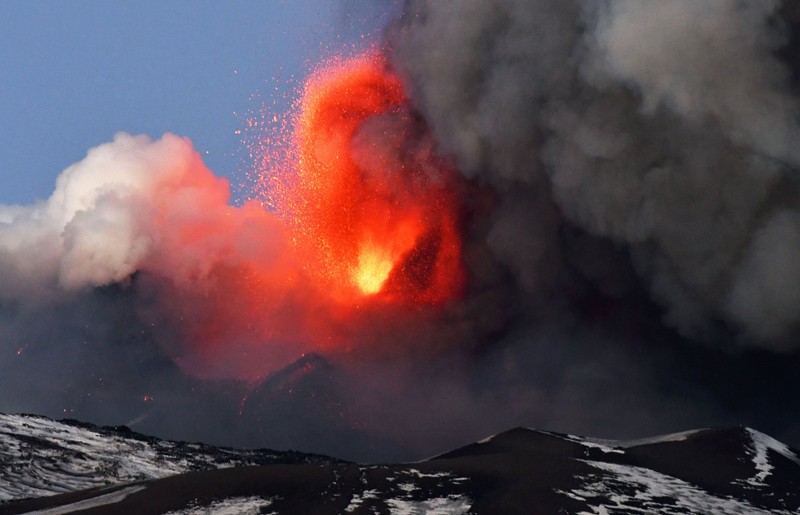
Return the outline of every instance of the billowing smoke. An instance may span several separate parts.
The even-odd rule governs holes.
[[[498,192],[512,191],[514,216],[499,216],[489,240],[497,255],[521,276],[552,275],[553,262],[539,257],[558,245],[548,225],[567,224],[623,248],[654,300],[665,309],[665,321],[689,337],[708,338],[719,323],[734,330],[738,342],[779,350],[795,350],[800,319],[800,284],[797,168],[800,164],[799,100],[791,87],[790,69],[778,53],[788,43],[787,21],[781,17],[779,1],[647,2],[623,1],[538,3],[526,1],[468,2],[410,2],[391,39],[396,62],[409,79],[415,101],[432,126],[444,150],[455,155],[462,172],[492,184]],[[520,188],[528,188],[527,215],[520,213]],[[540,216],[552,201],[562,217]]]
[[[174,260],[174,271],[187,277],[208,273],[191,255],[183,254],[185,247],[163,239],[169,232],[159,230],[159,224],[169,223],[180,225],[179,233],[208,218],[221,219],[219,211],[229,212],[227,184],[207,170],[188,140],[169,135],[155,142],[144,136],[134,137],[120,132],[113,141],[90,150],[86,158],[65,170],[59,177],[53,194],[46,200],[30,206],[1,206],[2,234],[4,300],[20,299],[29,302],[46,302],[62,293],[122,282],[147,263],[157,259]],[[210,235],[208,252],[220,254],[223,244]],[[167,250],[173,244],[181,254],[175,255]]]
[[[615,438],[721,424],[750,424],[796,443],[800,437],[794,388],[800,355],[800,108],[797,84],[800,12],[781,1],[407,0],[402,16],[389,26],[381,52],[325,65],[312,76],[288,125],[295,127],[291,141],[261,140],[262,191],[240,207],[232,206],[227,182],[212,175],[187,139],[168,134],[157,140],[121,133],[62,173],[50,198],[30,206],[0,206],[0,410],[60,413],[101,423],[128,423],[140,431],[234,445],[292,447],[361,459],[418,458],[518,424]]]

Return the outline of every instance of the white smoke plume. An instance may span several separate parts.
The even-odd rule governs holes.
[[[159,223],[176,223],[189,208],[197,218],[196,206],[207,206],[211,209],[225,209],[228,201],[228,182],[215,177],[207,170],[187,139],[168,134],[155,142],[144,136],[131,136],[120,132],[112,142],[91,149],[85,159],[69,167],[59,176],[53,193],[49,198],[30,206],[0,206],[0,248],[2,252],[2,280],[6,286],[0,294],[5,299],[45,300],[60,293],[107,285],[125,280],[156,254],[163,251],[163,242],[153,226]],[[186,262],[177,268],[192,274],[193,263]]]

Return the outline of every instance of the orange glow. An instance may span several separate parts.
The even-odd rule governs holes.
[[[360,249],[358,256],[358,264],[353,273],[353,280],[360,290],[366,295],[370,295],[379,292],[388,278],[391,271],[394,266],[395,260],[378,247],[368,246],[370,247]]]
[[[444,159],[437,157],[431,133],[405,97],[400,79],[389,71],[379,55],[371,54],[350,60],[334,60],[309,78],[290,121],[278,120],[276,131],[251,150],[261,161],[261,198],[237,208],[229,205],[228,183],[214,177],[187,143],[182,180],[165,183],[154,194],[153,234],[157,234],[160,252],[154,252],[145,268],[150,287],[162,292],[159,298],[176,323],[167,333],[167,349],[181,367],[200,377],[231,377],[255,382],[308,353],[347,353],[361,345],[381,345],[382,339],[369,336],[407,327],[407,320],[436,314],[436,308],[460,296],[464,280],[459,223],[460,183]]]
[[[295,231],[294,242],[300,254],[309,258],[304,269],[339,302],[383,293],[382,298],[400,302],[439,303],[459,295],[462,274],[452,173],[441,162],[432,157],[430,137],[410,110],[400,79],[386,69],[381,56],[371,54],[347,61],[334,61],[314,74],[306,84],[295,123],[290,187],[283,189],[275,202],[278,211],[290,221]]]

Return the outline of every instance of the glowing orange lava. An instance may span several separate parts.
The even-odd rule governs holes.
[[[315,73],[306,83],[295,122],[290,182],[275,199],[276,208],[292,224],[296,249],[306,262],[305,271],[326,291],[341,303],[360,297],[380,295],[384,299],[416,303],[440,303],[459,294],[463,274],[460,263],[461,246],[457,228],[458,213],[452,174],[440,159],[434,156],[432,139],[423,123],[411,110],[399,77],[388,71],[380,55],[371,54],[346,61],[335,60]]]
[[[350,60],[335,60],[309,78],[290,124],[281,124],[271,138],[263,138],[254,151],[262,160],[262,203],[250,202],[240,207],[228,206],[229,190],[227,183],[214,177],[187,141],[174,143],[186,154],[175,165],[184,179],[169,181],[154,195],[153,224],[160,250],[152,255],[145,269],[150,288],[159,291],[163,310],[172,314],[165,344],[177,364],[199,377],[259,380],[309,353],[345,354],[361,346],[395,345],[398,340],[379,337],[385,331],[400,333],[414,320],[435,314],[436,308],[460,295],[464,276],[461,260],[460,205],[461,185],[455,172],[434,151],[434,141],[424,121],[406,100],[400,79],[388,70],[378,53]],[[157,315],[151,325],[161,327]]]

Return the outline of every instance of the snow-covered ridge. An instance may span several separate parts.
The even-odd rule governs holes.
[[[234,497],[215,502],[208,506],[196,507],[189,507],[183,510],[171,512],[164,515],[206,515],[210,514],[221,515],[257,515],[261,513],[274,502],[272,498],[264,498],[257,496],[252,496],[248,497]]]
[[[676,442],[683,441],[694,435],[707,430],[708,429],[698,429],[655,436],[635,439],[623,440],[618,440],[584,437],[568,434],[563,434],[545,431],[525,426],[525,430],[546,435],[576,443],[588,448],[595,448],[600,450],[605,453],[612,453],[623,454],[625,449],[640,446],[671,442]],[[476,442],[478,444],[486,444],[491,442],[499,435],[495,434],[484,438]]]
[[[761,487],[765,486],[765,481],[772,473],[774,467],[769,460],[768,451],[773,451],[795,463],[800,465],[800,459],[791,451],[787,445],[765,434],[750,428],[745,429],[751,439],[752,445],[747,447],[752,457],[755,468],[757,472],[754,476],[743,481],[753,487]]]
[[[769,450],[799,465],[800,459],[787,445],[769,436],[754,429],[745,427],[740,429],[747,438],[744,451],[751,457],[755,472],[754,476],[736,482],[755,488],[762,488],[766,486],[765,482],[772,473],[774,467],[769,459]],[[588,448],[596,448],[605,453],[613,453],[624,454],[625,450],[635,447],[671,442],[680,442],[709,429],[699,429],[646,438],[617,441],[582,437],[571,435],[564,435],[565,439],[582,445]]]
[[[769,513],[788,515],[793,512],[782,510],[765,510],[751,504],[745,500],[715,495],[687,482],[650,469],[635,466],[584,460],[585,463],[605,473],[581,478],[585,481],[581,487],[573,490],[559,492],[571,498],[586,503],[588,510],[579,512],[583,515],[596,514],[620,513],[705,514],[714,514],[765,515]]]
[[[146,487],[142,485],[131,485],[112,492],[107,494],[103,494],[92,498],[48,509],[33,511],[27,515],[64,515],[78,511],[101,507],[120,502],[130,495],[137,492],[145,489]]]
[[[578,460],[602,472],[590,474],[580,478],[582,485],[578,488],[558,492],[572,499],[586,503],[588,510],[580,513],[613,513],[618,511],[643,513],[754,514],[776,513],[781,514],[798,513],[787,505],[791,505],[792,492],[775,492],[769,482],[775,471],[775,460],[784,458],[796,465],[800,465],[800,458],[785,444],[752,428],[742,427],[716,430],[710,429],[682,432],[650,438],[622,441],[599,440],[568,435],[565,439],[592,448],[598,448],[605,453],[618,453],[619,458],[607,461],[603,458]],[[750,463],[752,476],[739,476],[728,484],[744,488],[744,490],[722,486],[720,490],[707,490],[680,478],[650,468],[624,463],[626,451],[632,448],[670,442],[686,442],[691,446],[693,437],[707,431],[707,437],[739,442],[739,455],[729,455],[742,463]],[[772,501],[770,510],[761,505],[766,500]],[[787,469],[783,469],[783,482],[786,478]],[[726,470],[717,470],[716,475],[724,474]],[[702,446],[697,449],[702,460]],[[738,497],[731,496],[731,492],[739,492]]]
[[[624,449],[641,446],[672,442],[677,442],[684,441],[688,438],[705,430],[705,429],[692,430],[636,439],[626,440],[616,440],[581,437],[573,435],[563,435],[568,440],[590,448],[597,448],[606,453],[624,453]]]
[[[195,470],[263,464],[286,460],[286,454],[261,450],[236,450],[189,443],[166,441],[125,432],[75,423],[57,422],[44,417],[29,415],[12,415],[0,414],[0,501],[4,501],[49,495],[126,482],[158,478]]]

